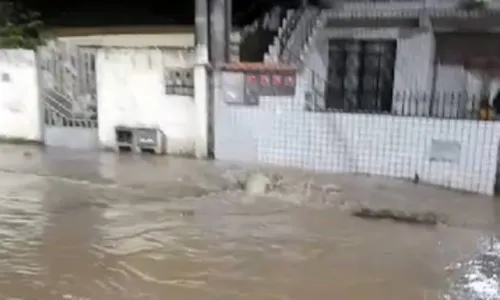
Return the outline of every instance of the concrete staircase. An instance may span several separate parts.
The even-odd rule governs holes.
[[[238,32],[234,32],[231,36],[231,62],[263,62],[271,44],[276,43],[276,37],[279,35],[285,21],[290,17],[293,10],[288,11],[282,11],[279,17],[282,21],[280,26],[275,29],[264,26],[264,20],[271,18],[272,10],[260,18],[255,20],[253,23],[246,26]]]
[[[284,18],[278,31],[278,35],[274,37],[273,42],[269,47],[268,51],[263,59],[267,62],[271,62],[278,61],[284,47],[289,39],[291,34],[296,27],[297,23],[300,18],[300,14],[301,10],[295,10],[291,9],[287,10]]]
[[[312,7],[307,7],[309,8],[300,9],[290,12],[288,12],[278,33],[278,34],[265,57],[265,62],[270,63],[280,62],[298,65],[303,61],[304,55],[304,50],[308,45],[318,29],[322,24],[321,12],[318,8]]]

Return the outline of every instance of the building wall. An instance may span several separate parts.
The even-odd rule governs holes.
[[[416,117],[404,117],[381,115],[315,112],[308,112],[303,109],[301,97],[261,97],[259,106],[230,105],[224,102],[223,87],[215,99],[215,155],[217,159],[232,161],[256,163],[265,163],[335,173],[351,173],[377,175],[401,178],[414,178],[415,174],[419,175],[421,181],[450,188],[492,195],[494,191],[498,147],[500,139],[500,124],[493,122],[483,122],[463,120],[450,120]],[[446,162],[433,159],[434,143],[449,142],[458,144],[459,150],[455,153],[456,157],[452,161]]]
[[[391,28],[374,29],[358,28],[342,29],[323,29],[315,36],[305,55],[305,66],[297,76],[298,84],[295,97],[261,97],[259,106],[230,105],[224,102],[225,82],[215,84],[222,87],[215,98],[215,154],[217,159],[258,163],[267,163],[334,173],[355,173],[412,179],[417,173],[421,181],[450,188],[490,195],[494,194],[500,137],[500,124],[492,122],[369,114],[310,112],[304,109],[312,97],[319,108],[324,107],[324,84],[327,79],[328,57],[328,38],[393,39],[397,40],[393,109],[393,113],[401,113],[404,107],[413,106],[413,111],[423,116],[432,111],[431,103],[416,103],[414,99],[397,97],[397,93],[432,95],[433,89],[451,91],[454,86],[463,88],[463,82],[452,85],[447,81],[453,81],[453,76],[443,74],[447,71],[441,66],[434,68],[436,43],[434,34],[426,31]],[[452,161],[444,161],[434,158],[439,145],[447,143],[459,146]],[[446,103],[437,103],[444,107],[452,114],[454,108]]]
[[[99,141],[102,147],[111,148],[115,147],[115,126],[122,125],[160,128],[167,138],[167,153],[194,153],[195,119],[196,121],[194,98],[189,96],[167,95],[165,91],[164,68],[193,67],[193,57],[187,50],[123,50],[109,49],[99,51],[96,65],[97,75],[99,130],[98,131]],[[25,50],[1,50],[0,58],[0,138],[43,142],[43,123],[39,98],[39,85],[34,52]],[[61,146],[75,144],[62,141]]]
[[[82,46],[109,47],[189,47],[194,47],[194,33],[157,33],[155,34],[124,34],[102,35],[78,36],[68,36],[59,38],[60,41],[67,42]]]
[[[361,28],[355,28],[333,29],[325,28],[319,32],[312,43],[312,46],[306,54],[306,71],[301,75],[301,79],[306,81],[305,85],[314,86],[316,91],[312,93],[318,97],[317,102],[320,107],[325,105],[322,96],[325,92],[324,87],[325,81],[328,80],[327,70],[329,62],[328,59],[328,40],[337,38],[340,39],[350,38],[357,39],[391,39],[397,41],[396,59],[394,73],[394,94],[393,111],[397,113],[401,111],[404,106],[412,105],[412,103],[403,103],[400,97],[396,97],[401,93],[430,93],[433,87],[434,73],[434,64],[435,42],[434,33],[425,31],[412,29],[384,28],[373,29]],[[421,103],[418,107],[424,111],[429,111]]]
[[[125,126],[152,127],[161,129],[167,138],[167,152],[181,154],[194,152],[195,120],[196,120],[194,98],[185,96],[165,95],[164,68],[193,67],[193,57],[185,50],[115,50],[111,49],[99,51],[97,58],[98,102],[99,126],[99,139],[102,146],[106,148],[115,148],[115,126]]]
[[[429,0],[407,1],[379,1],[375,2],[369,1],[347,1],[339,3],[338,1],[332,0],[323,0],[322,4],[330,8],[334,8],[336,12],[350,12],[358,15],[362,13],[369,15],[379,14],[385,16],[389,13],[391,13],[396,16],[409,11],[413,11],[417,12],[423,9],[439,9],[458,10],[462,3],[462,0]],[[489,1],[487,6],[493,9],[498,9],[500,4],[495,1]]]
[[[485,89],[489,89],[490,101],[492,101],[500,87],[500,66],[498,62],[500,59],[500,43],[497,41],[500,36],[498,33],[443,33],[435,35],[438,43],[437,52],[437,60],[436,93],[451,93],[467,95],[467,98],[478,101],[482,93]],[[467,104],[472,107],[472,102]],[[473,48],[469,45],[477,45]]]
[[[306,71],[301,74],[301,79],[307,82],[305,89],[315,90],[316,100],[320,107],[325,104],[322,98],[324,91],[324,84],[327,79],[328,53],[328,39],[335,38],[378,39],[397,39],[397,49],[394,73],[394,84],[393,113],[401,113],[403,109],[424,115],[438,113],[442,116],[456,117],[457,111],[468,111],[472,113],[477,107],[477,103],[483,87],[481,72],[468,70],[461,64],[452,64],[440,61],[436,58],[436,34],[419,29],[385,28],[374,29],[358,28],[348,28],[346,29],[322,29],[313,42],[306,56]],[[491,101],[500,87],[500,81],[498,75],[494,75],[490,87],[490,99]],[[417,95],[419,100],[417,104],[414,97],[409,95]]]
[[[52,36],[56,37],[61,41],[70,42],[79,45],[98,46],[131,47],[190,47],[194,46],[194,26],[168,26],[142,26],[90,27],[56,27],[45,33],[48,36]]]
[[[152,47],[175,47],[182,48],[195,46],[195,40],[194,27],[158,26],[159,27],[141,26],[109,27],[77,28],[56,28],[47,33],[48,36],[56,36],[59,41],[71,43],[74,45],[96,47],[129,47],[133,48]],[[230,37],[230,47],[231,61],[239,61],[241,36],[241,30],[238,28],[233,28]]]
[[[39,143],[42,139],[41,114],[40,108],[35,57],[35,52],[27,50],[0,50],[0,138],[16,140],[35,141]]]

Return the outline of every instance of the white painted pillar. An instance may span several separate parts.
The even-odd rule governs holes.
[[[208,79],[209,81],[207,65],[200,61],[194,68],[194,97],[196,109],[197,136],[195,142],[195,152],[197,158],[203,159],[208,158],[209,137],[209,121],[209,110]],[[199,52],[204,50],[198,50]]]
[[[209,25],[208,14],[208,0],[196,0],[195,4],[196,46],[196,64],[194,68],[194,97],[196,109],[196,127],[195,154],[197,158],[203,159],[208,158],[209,151],[209,135],[210,125],[209,108],[210,110],[209,83],[208,69],[209,65],[208,40]]]

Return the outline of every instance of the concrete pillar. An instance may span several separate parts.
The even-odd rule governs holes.
[[[211,40],[210,44],[211,58],[211,62],[216,65],[221,63],[225,63],[229,61],[229,46],[231,27],[231,6],[230,0],[210,0],[210,36]]]
[[[214,91],[211,83],[213,79],[213,75],[217,73],[217,64],[229,62],[230,56],[229,45],[230,47],[230,41],[232,10],[231,0],[195,0],[195,17],[197,61],[194,71],[194,80],[195,90],[194,94],[196,109],[197,130],[196,145],[196,156],[199,158],[207,158],[210,156],[213,144],[213,103]],[[213,69],[209,71],[209,66]]]
[[[225,24],[226,29],[225,36],[227,40],[226,43],[227,43],[226,47],[227,51],[226,57],[226,61],[229,62],[231,57],[230,46],[231,48],[231,43],[232,23],[232,0],[225,0],[225,13],[226,17]]]
[[[194,97],[196,109],[196,129],[195,152],[197,158],[208,158],[209,150],[210,122],[209,114],[210,108],[209,74],[208,70],[209,64],[209,25],[207,0],[195,0],[195,29],[196,51],[196,64],[194,68]]]

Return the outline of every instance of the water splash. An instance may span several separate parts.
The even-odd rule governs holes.
[[[451,292],[443,297],[447,300],[496,300],[500,299],[500,240],[496,237],[489,237],[481,240],[478,249],[478,255],[462,264],[457,264],[449,268],[459,274],[458,278],[455,278],[451,284]]]

